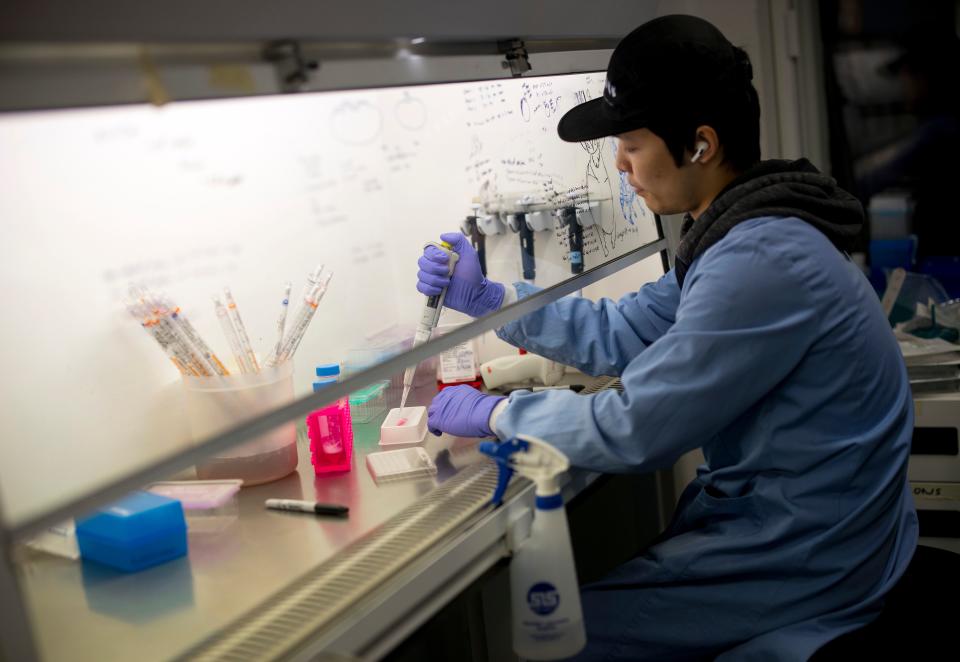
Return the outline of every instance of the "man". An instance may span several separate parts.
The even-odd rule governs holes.
[[[759,106],[748,58],[709,23],[692,17],[670,16],[650,21],[626,37],[612,53],[603,97],[573,108],[559,123],[560,138],[577,142],[614,134],[618,139],[617,165],[654,213],[687,213],[673,271],[617,301],[564,298],[502,328],[497,334],[507,341],[591,374],[619,375],[625,389],[582,396],[567,391],[515,392],[506,400],[460,386],[442,391],[428,412],[431,430],[472,436],[532,434],[551,442],[578,466],[606,472],[646,471],[668,467],[683,453],[701,446],[707,462],[681,496],[673,522],[648,550],[582,592],[589,643],[578,659],[681,660],[702,658],[804,660],[832,638],[870,622],[911,558],[918,528],[905,476],[913,423],[911,394],[898,348],[870,285],[841,249],[862,223],[861,205],[806,161],[759,161]],[[483,278],[468,242],[450,234],[461,257],[450,280],[445,304],[478,317],[530,292],[528,286],[506,287]],[[419,290],[431,295],[447,284],[445,255],[429,248],[420,260]]]

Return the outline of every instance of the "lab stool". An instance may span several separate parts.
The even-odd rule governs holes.
[[[908,567],[898,583],[889,593],[882,611],[876,619],[862,628],[845,634],[826,644],[811,657],[811,662],[827,662],[857,660],[912,660],[945,655],[951,657],[950,650],[956,651],[957,601],[960,596],[960,555],[941,549],[919,545]]]

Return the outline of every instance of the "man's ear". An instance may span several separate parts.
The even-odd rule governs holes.
[[[706,141],[699,141],[695,146],[696,150],[690,160],[691,164],[697,162],[702,156],[706,150],[709,146]]]
[[[710,163],[716,159],[720,149],[719,140],[716,131],[708,124],[697,127],[695,136],[695,151],[689,154],[689,159],[691,163],[699,163],[705,165]]]

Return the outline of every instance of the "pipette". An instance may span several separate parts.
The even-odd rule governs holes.
[[[316,286],[321,284],[321,280],[323,276],[325,265],[321,262],[307,277],[297,300],[299,304],[294,313],[294,319],[300,319],[301,315],[307,311],[304,310],[305,302],[311,293]],[[267,361],[267,365],[274,366],[282,362],[280,356],[284,339],[285,330],[281,330],[279,335],[277,344],[273,352]],[[284,325],[286,325],[287,307],[286,305],[282,317]],[[288,288],[285,298],[289,301],[290,290]],[[326,286],[324,283],[324,290]]]
[[[216,368],[190,340],[183,331],[163,297],[156,296],[144,287],[131,287],[131,293],[139,298],[146,311],[152,315],[151,326],[155,324],[158,330],[165,338],[169,345],[175,349],[189,371],[193,376],[209,376],[216,373]]]
[[[140,322],[143,329],[150,333],[182,374],[190,376],[226,376],[230,374],[178,306],[165,294],[154,294],[145,287],[138,285],[130,285],[126,310]]]
[[[165,333],[160,330],[158,322],[150,316],[146,306],[138,302],[130,301],[127,305],[127,309],[130,315],[137,319],[143,329],[152,336],[182,375],[189,375],[193,374],[184,362],[183,358],[178,350],[171,343]]]
[[[277,322],[277,341],[268,361],[268,363],[279,355],[283,342],[286,322],[289,306],[289,301],[292,288],[292,282],[285,282],[284,291],[281,303],[281,313]]]
[[[181,313],[181,309],[168,298],[162,295],[158,298],[163,306],[171,311],[170,316],[174,323],[179,327],[192,349],[196,350],[209,364],[215,373],[221,376],[228,376],[229,372],[220,360],[199,334],[186,316]]]
[[[319,284],[325,268],[325,264],[321,263],[314,269],[312,273],[307,276],[306,282],[303,287],[300,294],[299,301],[304,301],[312,289]]]
[[[233,326],[236,331],[246,363],[246,367],[252,372],[256,373],[260,371],[260,368],[238,309],[229,287],[224,287],[223,293]]]
[[[464,235],[470,238],[471,243],[476,251],[480,265],[481,271],[485,276],[487,272],[486,261],[485,234],[481,233],[478,225],[479,204],[474,204],[474,214],[467,216],[461,224],[461,229]]]
[[[226,308],[217,296],[213,296],[213,302],[215,307],[215,311],[236,363],[241,373],[249,373],[243,353],[243,350]]]
[[[429,340],[433,330],[437,325],[442,308],[446,292],[446,287],[439,294],[427,297],[413,343],[414,348]],[[403,388],[400,406],[402,412],[412,386],[417,365],[415,364],[406,368],[403,380]],[[448,242],[435,243],[431,242],[425,246],[434,246],[446,253],[448,257],[448,274],[452,275],[454,268],[459,256]]]
[[[185,351],[190,358],[192,365],[196,367],[198,376],[211,376],[219,373],[213,363],[191,340],[178,322],[175,314],[170,308],[166,306],[160,298],[153,298],[154,311],[160,322],[161,327],[166,328],[176,341]]]
[[[290,359],[296,351],[316,311],[318,305],[325,293],[332,276],[332,272],[320,278],[318,283],[312,287],[298,310],[293,322],[285,338],[280,353],[267,364],[272,367]]]

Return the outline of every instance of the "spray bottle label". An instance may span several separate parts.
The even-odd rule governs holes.
[[[538,615],[542,616],[546,616],[554,612],[559,605],[560,598],[559,594],[554,586],[547,582],[539,582],[531,587],[527,594],[527,603],[531,610]]]
[[[536,641],[543,642],[548,642],[560,639],[567,635],[567,630],[571,620],[567,617],[561,616],[549,618],[560,606],[560,594],[554,585],[548,582],[538,582],[531,586],[526,595],[527,604],[530,610],[537,618],[521,618],[522,627],[527,630],[527,636]]]

